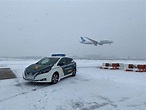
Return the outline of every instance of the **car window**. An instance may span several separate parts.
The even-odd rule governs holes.
[[[66,58],[66,64],[70,64],[71,63],[73,59],[69,58]]]
[[[37,64],[44,65],[53,65],[60,59],[58,58],[45,58],[41,59],[41,60],[37,62]]]
[[[65,58],[62,58],[59,62],[59,64],[64,65],[66,64],[66,62]]]
[[[64,65],[70,64],[73,60],[72,58],[62,58],[59,62],[59,64]]]

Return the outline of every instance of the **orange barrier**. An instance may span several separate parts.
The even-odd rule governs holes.
[[[126,67],[125,71],[134,71],[135,65],[133,64],[129,64],[127,65],[126,63],[125,67]]]
[[[144,64],[137,64],[139,65],[133,64],[125,64],[125,71],[129,71],[140,72],[146,72],[146,65]]]
[[[104,63],[103,62],[102,67],[99,68],[104,69],[108,69],[115,70],[120,69],[124,69],[124,64],[122,63]]]
[[[137,65],[137,69],[139,69],[135,71],[137,72],[146,72],[146,65]]]
[[[141,72],[146,72],[146,64],[130,64],[116,63],[102,63],[102,67],[101,65],[100,69],[104,69],[117,70],[123,70],[128,71]]]
[[[118,63],[112,63],[112,68],[109,69],[113,70],[120,69],[120,64]]]
[[[104,63],[103,62],[102,67],[99,68],[101,69],[109,69],[110,65],[110,63]]]

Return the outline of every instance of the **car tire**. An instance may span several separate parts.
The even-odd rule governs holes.
[[[72,73],[72,76],[76,76],[76,69],[74,69]]]
[[[51,84],[56,84],[58,82],[59,78],[59,74],[58,73],[54,73],[52,76],[51,82],[53,83]]]

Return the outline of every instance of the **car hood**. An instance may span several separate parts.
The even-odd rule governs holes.
[[[28,73],[34,74],[41,71],[49,68],[50,70],[52,66],[50,65],[41,65],[37,64],[33,64],[29,66],[25,69],[25,73],[30,74]]]

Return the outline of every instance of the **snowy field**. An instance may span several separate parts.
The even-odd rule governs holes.
[[[111,60],[113,61],[95,60],[76,60],[78,68],[77,69],[77,75],[74,77],[69,77],[65,79],[61,80],[61,81],[54,85],[48,84],[40,84],[30,83],[22,79],[22,74],[25,68],[29,65],[37,61],[33,59],[14,59],[10,58],[6,59],[4,58],[0,58],[0,67],[7,67],[11,68],[16,75],[18,77],[14,79],[0,80],[0,110],[146,110],[146,72],[141,73],[137,72],[127,72],[120,70],[103,70],[98,68],[103,64],[101,63],[110,62],[126,63],[146,64],[146,61],[117,61]]]

